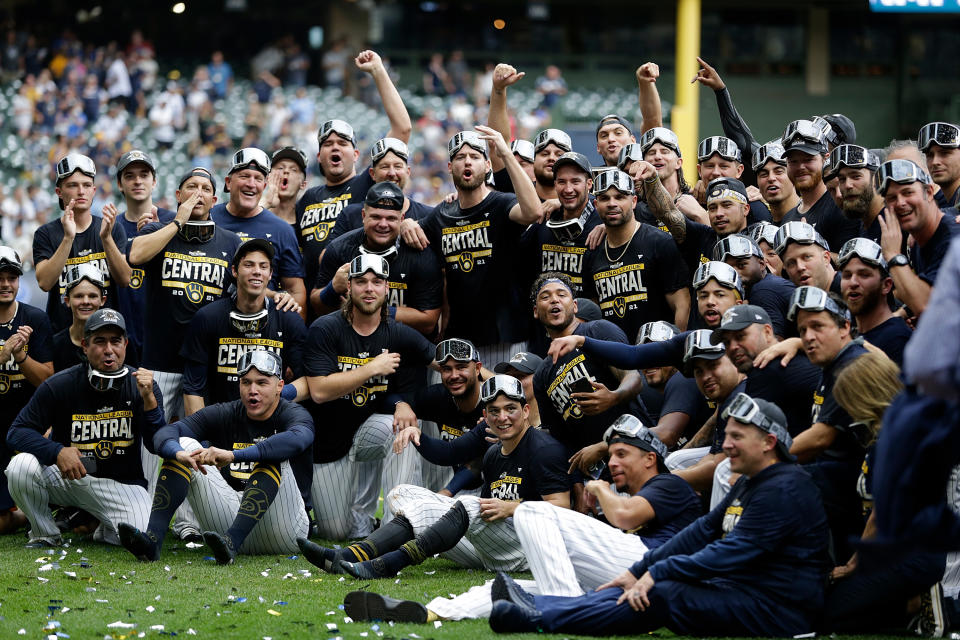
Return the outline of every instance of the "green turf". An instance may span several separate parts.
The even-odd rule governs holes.
[[[458,593],[493,576],[486,572],[462,570],[444,559],[431,559],[422,565],[405,569],[397,579],[366,581],[324,574],[300,557],[272,556],[241,556],[235,566],[216,566],[206,548],[187,549],[180,543],[169,544],[158,563],[140,563],[124,550],[73,536],[68,538],[70,546],[52,551],[23,549],[23,535],[0,536],[0,554],[4,589],[0,593],[0,638],[44,638],[58,632],[73,639],[132,638],[164,638],[169,636],[225,639],[314,638],[386,638],[494,638],[486,620],[443,622],[441,626],[381,623],[377,631],[371,622],[345,622],[340,605],[348,591],[366,588],[397,597],[427,601],[438,595]],[[129,629],[108,627],[116,621],[137,626]],[[328,630],[327,624],[337,625],[335,631]],[[656,635],[673,637],[665,630]],[[531,638],[521,635],[498,638]],[[44,630],[55,622],[60,626]]]

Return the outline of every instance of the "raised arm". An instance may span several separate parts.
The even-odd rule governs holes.
[[[371,75],[379,93],[386,114],[390,123],[390,129],[387,136],[396,138],[409,143],[412,128],[412,124],[407,110],[383,63],[380,55],[371,50],[363,50],[355,59],[356,66]]]
[[[525,73],[517,71],[512,65],[501,63],[496,66],[493,76],[493,86],[490,97],[487,126],[499,132],[505,140],[511,140],[511,134],[507,104],[507,87],[524,77]],[[491,167],[494,172],[501,170],[505,165],[497,154],[491,154]]]
[[[651,211],[657,219],[665,224],[676,242],[681,245],[686,237],[686,218],[676,205],[666,188],[662,184],[654,166],[646,161],[636,163],[633,174],[634,179],[643,182],[647,203]]]
[[[516,158],[510,150],[502,135],[496,130],[477,124],[476,129],[482,138],[490,144],[491,150],[491,156],[498,155],[504,164],[513,183],[518,202],[509,212],[510,219],[518,224],[527,225],[534,223],[539,219],[540,209],[540,200],[534,185],[528,178]]]
[[[647,62],[636,69],[636,77],[638,84],[638,101],[642,116],[641,135],[650,129],[662,126],[662,107],[659,93],[656,86],[656,82],[660,74],[658,64],[651,62]]]
[[[721,123],[725,136],[733,140],[741,150],[745,160],[745,165],[749,166],[748,160],[760,145],[754,138],[747,124],[736,110],[729,92],[715,68],[714,68],[698,57],[697,59],[701,67],[694,81],[714,90],[716,96]]]
[[[118,245],[118,241],[126,249],[126,235],[122,227],[115,225],[119,213],[113,203],[109,203],[103,207],[100,235],[111,279],[116,285],[124,287],[129,285],[132,274],[132,269],[123,252]]]
[[[64,234],[60,243],[53,254],[49,258],[35,261],[35,273],[39,287],[46,292],[50,291],[56,285],[69,257],[76,234],[76,225],[73,210],[74,203],[72,199],[67,205],[60,219]]]
[[[196,190],[179,206],[174,220],[152,232],[139,234],[131,243],[129,251],[129,262],[133,265],[138,265],[146,263],[153,259],[173,238],[178,231],[178,222],[181,226],[188,221],[190,214],[200,198],[201,190]]]

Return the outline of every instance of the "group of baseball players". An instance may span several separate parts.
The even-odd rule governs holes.
[[[613,113],[596,124],[596,149],[606,165],[594,168],[562,129],[544,129],[531,141],[510,139],[507,90],[524,75],[505,63],[495,69],[488,122],[448,140],[449,170],[456,192],[432,208],[403,194],[409,175],[411,120],[377,53],[364,50],[355,62],[376,84],[391,127],[363,159],[351,124],[331,118],[318,130],[320,185],[308,188],[308,156],[297,148],[238,150],[226,177],[197,166],[179,178],[174,212],[153,205],[157,168],[148,152],[131,150],[116,163],[116,182],[127,207],[92,212],[97,166],[86,156],[70,152],[55,167],[61,217],[38,228],[33,245],[37,282],[49,294],[45,311],[16,301],[23,262],[14,250],[0,246],[0,533],[28,530],[28,547],[57,546],[63,531],[83,529],[147,562],[160,559],[166,536],[205,543],[221,565],[241,554],[298,554],[323,570],[368,580],[387,577],[438,554],[461,566],[497,572],[496,577],[457,596],[419,604],[367,590],[348,593],[343,605],[352,618],[428,622],[488,616],[493,630],[626,635],[666,627],[683,635],[790,636],[818,631],[876,631],[908,626],[927,635],[943,636],[960,584],[955,556],[913,548],[882,559],[860,547],[875,531],[870,475],[885,408],[931,354],[910,337],[935,330],[922,314],[936,303],[940,265],[960,261],[960,212],[960,126],[936,121],[882,150],[859,147],[853,122],[839,113],[791,121],[779,139],[757,143],[717,72],[704,61],[695,80],[715,91],[724,133],[700,141],[696,159],[682,158],[678,135],[662,125],[655,63],[636,69],[642,126]],[[941,500],[959,506],[957,474]],[[530,570],[533,580],[514,580],[507,574]],[[329,548],[314,540],[351,541]]]

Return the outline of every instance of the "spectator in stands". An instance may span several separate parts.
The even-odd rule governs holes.
[[[306,85],[307,81],[307,77],[311,64],[309,56],[303,51],[298,43],[292,42],[286,50],[285,68],[286,74],[285,79],[287,86],[298,87],[302,87]]]
[[[134,106],[132,102],[133,96],[133,90],[128,69],[122,52],[115,52],[113,57],[108,66],[106,76],[104,81],[108,96],[111,101],[117,101],[124,105],[127,109],[132,111]]]
[[[347,39],[344,37],[339,37],[333,41],[331,47],[323,56],[321,60],[321,64],[324,74],[325,83],[328,88],[338,88],[344,91],[349,54],[347,50]]]
[[[447,71],[444,66],[443,53],[433,53],[430,58],[423,74],[423,91],[428,95],[446,96],[454,93],[455,89],[454,85]]]
[[[560,98],[567,94],[568,88],[559,68],[554,65],[548,65],[545,70],[545,74],[537,79],[536,84],[536,90],[543,96],[542,101],[542,107],[549,109],[556,105]]]
[[[232,68],[229,63],[225,62],[222,52],[218,50],[212,53],[211,57],[211,61],[207,68],[209,77],[211,84],[211,99],[215,100],[224,98],[233,85],[234,74]]]

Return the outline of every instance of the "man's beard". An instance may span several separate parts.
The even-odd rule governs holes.
[[[469,180],[463,178],[462,173],[461,175],[453,174],[452,177],[456,189],[460,191],[472,191],[480,188],[484,184],[486,176],[482,173],[473,173]]]
[[[547,167],[545,166],[540,169],[534,168],[534,174],[537,185],[538,184],[545,187],[553,187],[555,182],[553,173],[551,168],[549,175],[547,172]]]
[[[857,197],[855,200],[851,201],[844,199],[842,203],[842,210],[847,218],[853,220],[859,220],[864,218],[868,213],[874,194],[871,188],[865,188]]]

